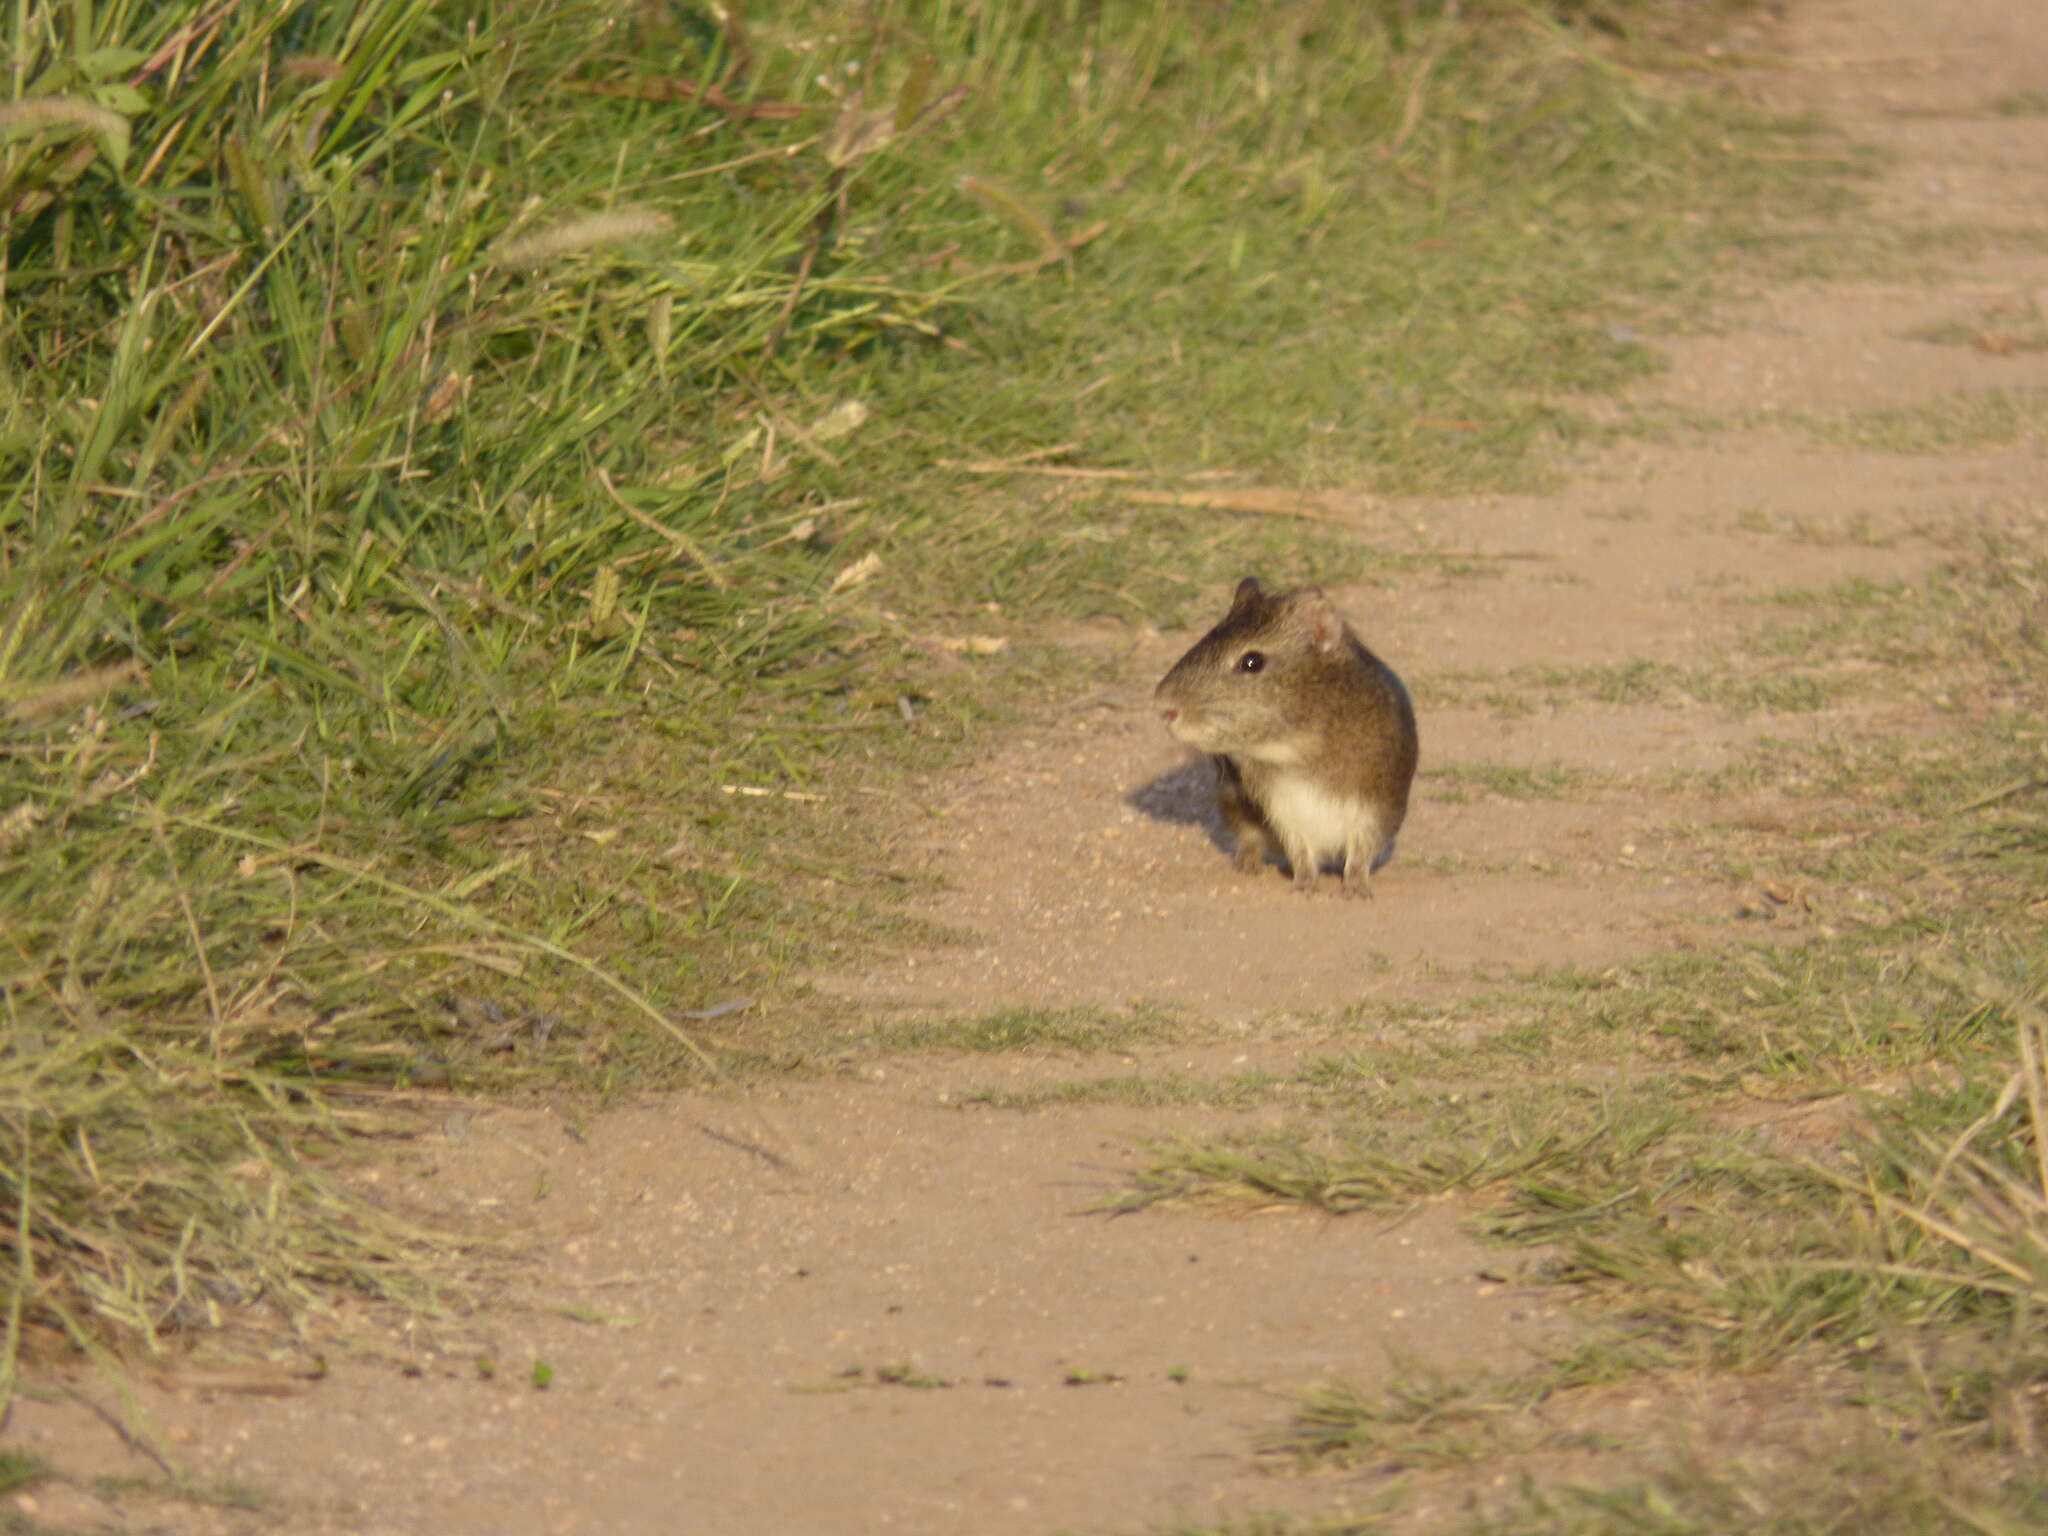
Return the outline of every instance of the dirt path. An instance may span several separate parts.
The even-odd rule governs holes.
[[[1339,1480],[1263,1477],[1246,1452],[1309,1380],[1374,1381],[1394,1355],[1445,1365],[1511,1359],[1563,1327],[1536,1292],[1500,1280],[1447,1204],[1399,1221],[1152,1211],[1121,1220],[1087,1211],[1114,1193],[1139,1137],[1277,1119],[1279,1108],[989,1107],[991,1097],[1109,1075],[1279,1072],[1343,1044],[1338,1009],[1407,1006],[1435,1029],[1475,1028],[1462,1006],[1510,974],[1750,937],[1764,914],[1784,933],[1827,918],[1760,897],[1728,850],[1774,827],[1784,787],[1733,768],[1766,739],[1880,736],[1922,705],[1882,688],[1815,702],[1799,662],[1739,652],[1773,591],[1924,573],[1946,532],[2003,498],[2039,492],[2035,449],[1910,455],[1831,445],[1789,419],[2048,383],[2048,352],[1933,346],[1905,334],[1941,322],[1997,332],[2002,316],[2048,318],[2048,249],[2040,242],[1925,283],[1807,283],[1731,312],[1719,333],[1670,344],[1672,368],[1618,410],[1739,417],[1739,428],[1624,443],[1585,460],[1563,495],[1387,503],[1359,517],[1361,538],[1428,557],[1398,580],[1337,593],[1369,641],[1408,676],[1422,703],[1426,766],[1401,852],[1368,908],[1233,876],[1186,768],[1145,707],[1151,684],[1189,637],[1128,636],[1123,679],[934,792],[943,815],[906,855],[931,862],[948,893],[927,915],[971,930],[977,941],[817,984],[891,1018],[1020,1006],[1164,1004],[1214,1024],[1193,1043],[1132,1043],[1113,1056],[923,1054],[770,1094],[763,1112],[713,1098],[620,1111],[583,1128],[535,1111],[483,1111],[378,1173],[412,1200],[502,1213],[537,1238],[538,1261],[509,1275],[505,1303],[442,1336],[392,1336],[385,1361],[343,1362],[317,1387],[195,1371],[149,1390],[146,1404],[202,1481],[263,1490],[264,1508],[85,1490],[84,1476],[151,1472],[76,1406],[23,1403],[10,1437],[82,1478],[10,1497],[51,1528],[338,1532],[1102,1533],[1265,1508],[1337,1512],[1368,1494]],[[2048,230],[2048,116],[1989,112],[2003,95],[2048,90],[2048,27],[2033,0],[1955,8],[1928,0],[1814,0],[1760,46],[1801,62],[1755,83],[1775,106],[1811,105],[1898,157],[1879,198],[1899,218]]]

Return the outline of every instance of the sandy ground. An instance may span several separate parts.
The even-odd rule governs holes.
[[[184,1366],[147,1384],[141,1402],[212,1501],[91,1483],[94,1474],[152,1477],[157,1470],[75,1400],[21,1401],[6,1436],[72,1475],[11,1496],[13,1514],[46,1529],[469,1533],[1106,1533],[1250,1510],[1366,1507],[1362,1483],[1266,1476],[1249,1451],[1311,1380],[1382,1380],[1393,1358],[1454,1365],[1516,1360],[1565,1326],[1461,1231],[1454,1203],[1396,1219],[1100,1211],[1144,1136],[1222,1124],[1221,1111],[1068,1108],[1018,1113],[965,1106],[970,1088],[1073,1075],[1073,1062],[928,1056],[739,1100],[681,1099],[572,1123],[534,1110],[465,1112],[373,1173],[405,1204],[467,1211],[521,1240],[491,1309],[436,1333],[402,1331],[313,1384],[274,1368]],[[880,1017],[1016,1005],[1168,1003],[1219,1023],[1221,1044],[1137,1052],[1127,1070],[1281,1068],[1322,1044],[1281,1021],[1292,1010],[1420,1002],[1447,1011],[1509,973],[1727,941],[1756,895],[1701,849],[1700,827],[1771,826],[1779,800],[1767,780],[1712,794],[1684,775],[1742,764],[1760,741],[1884,734],[1908,704],[1879,689],[1839,708],[1784,714],[1685,700],[1553,703],[1525,669],[1720,664],[1775,589],[1914,577],[1932,565],[1941,534],[2042,484],[2035,450],[1909,457],[1820,445],[1768,415],[1911,404],[1959,391],[2048,385],[2048,354],[1937,347],[1903,338],[1921,325],[2048,308],[2048,253],[2002,254],[1933,284],[1807,284],[1768,294],[1668,349],[1673,365],[1630,404],[1744,415],[1742,430],[1622,446],[1585,460],[1562,495],[1366,504],[1357,527],[1375,546],[1462,556],[1483,567],[1339,590],[1340,604],[1422,700],[1425,764],[1401,850],[1370,903],[1293,896],[1279,874],[1234,875],[1191,770],[1148,711],[1149,688],[1190,635],[1123,637],[1122,679],[931,791],[941,813],[903,846],[944,880],[928,913],[973,941],[815,983]],[[1817,108],[1896,157],[1879,205],[1902,218],[2048,229],[2048,118],[1987,112],[2002,94],[2048,89],[2048,27],[2035,0],[1811,0],[1748,47],[1792,62],[1754,81],[1772,105]],[[1557,799],[1507,798],[1486,784],[1493,768],[1583,769]],[[1435,1495],[1446,1509],[1473,1493],[1450,1478]]]

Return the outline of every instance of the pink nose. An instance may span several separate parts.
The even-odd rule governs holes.
[[[1162,720],[1169,726],[1178,719],[1180,712],[1177,708],[1166,708],[1161,711]]]

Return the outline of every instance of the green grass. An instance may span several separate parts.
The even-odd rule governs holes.
[[[1444,798],[1459,798],[1469,791],[1512,800],[1563,799],[1584,788],[1593,776],[1586,771],[1556,764],[1517,765],[1481,762],[1456,764],[1430,770],[1432,778],[1445,783],[1450,791]]]
[[[1594,1146],[1630,1158],[1673,1134],[1678,1118],[1665,1108],[1669,1087],[1653,1083],[1623,1094],[1576,1091],[1548,1083],[1533,1095],[1491,1088],[1434,1094],[1423,1111],[1393,1119],[1378,1111],[1350,1119],[1216,1140],[1176,1139],[1152,1144],[1147,1164],[1132,1177],[1133,1188],[1111,1206],[1121,1212],[1167,1201],[1206,1199],[1296,1202],[1333,1213],[1395,1209],[1450,1192],[1488,1189],[1578,1161]]]
[[[862,1043],[873,1050],[897,1053],[938,1050],[980,1053],[1098,1052],[1129,1049],[1137,1045],[1188,1037],[1201,1027],[1165,1009],[1147,1006],[1123,1010],[1088,1008],[1049,1009],[1017,1006],[974,1017],[953,1017],[900,1023],[864,1035]]]
[[[1524,6],[1380,7],[1291,0],[1251,19],[1220,8],[909,4],[835,23],[795,0],[737,10],[373,2],[344,10],[28,2],[9,12],[0,133],[0,1089],[9,1299],[0,1399],[24,1328],[55,1329],[90,1351],[261,1314],[295,1330],[332,1287],[430,1305],[463,1262],[447,1241],[361,1207],[331,1177],[364,1132],[400,1129],[408,1089],[624,1091],[759,1064],[755,1002],[832,956],[912,936],[876,818],[914,771],[954,760],[1019,702],[1073,687],[1081,666],[1032,641],[1054,617],[1177,623],[1251,566],[1280,582],[1398,570],[1356,538],[1195,504],[1188,487],[1462,489],[1531,484],[1575,426],[1541,397],[1617,385],[1656,365],[1625,329],[1680,322],[1719,280],[1712,256],[1835,186],[1840,168],[1769,159],[1782,130],[1713,98],[1648,91],[1569,27]],[[1117,468],[1127,481],[1026,471]]]
[[[1604,1490],[1587,1487],[1528,1488],[1502,1512],[1459,1526],[1459,1536],[1708,1536],[1735,1529],[1773,1536],[1819,1536],[1849,1529],[1881,1536],[1924,1536],[1951,1531],[2016,1532],[2036,1527],[2048,1513],[2048,1487],[2032,1478],[1998,1484],[1987,1482],[1983,1469],[1935,1450],[1907,1449],[1872,1434],[1832,1453],[1826,1478],[1781,1470],[1730,1474],[1705,1455],[1662,1476]]]
[[[1555,704],[1578,700],[1614,706],[1644,706],[1688,700],[1737,712],[1803,713],[1826,708],[1849,686],[1847,680],[1781,664],[1773,671],[1731,659],[1712,666],[1686,666],[1639,658],[1623,663],[1583,667],[1524,666],[1505,674],[1512,687],[1504,691],[1496,686],[1482,691],[1485,698],[1516,712],[1525,712],[1540,700]]]
[[[983,1087],[957,1096],[960,1103],[998,1109],[1026,1111],[1058,1106],[1105,1105],[1152,1108],[1198,1105],[1226,1108],[1248,1108],[1268,1101],[1287,1090],[1286,1082],[1272,1074],[1254,1071],[1222,1079],[1201,1079],[1173,1073],[1134,1073],[1040,1084],[1021,1089]]]
[[[2009,252],[2039,252],[2044,241],[2041,231],[2032,228],[1969,223],[1899,224],[1886,221],[1858,221],[1846,226],[1829,214],[1840,212],[1823,207],[1815,210],[1824,216],[1809,227],[1779,227],[1750,242],[1753,255],[1773,277],[1783,281],[1878,281],[1933,284],[1960,264]],[[1878,157],[1871,151],[1849,151],[1846,159],[1858,169],[1869,169]]]
[[[0,1452],[0,1493],[10,1493],[29,1487],[51,1475],[51,1468],[35,1455],[9,1449]]]

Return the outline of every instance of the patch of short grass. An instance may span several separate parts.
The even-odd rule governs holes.
[[[2015,1532],[2033,1528],[2048,1516],[2048,1486],[2036,1477],[1996,1478],[1982,1464],[1930,1447],[1901,1448],[1894,1437],[1868,1434],[1833,1452],[1826,1476],[1769,1464],[1730,1465],[1700,1453],[1659,1475],[1607,1487],[1576,1484],[1545,1488],[1526,1483],[1504,1509],[1458,1525],[1458,1536],[1708,1536],[1735,1529],[1767,1536],[1818,1536],[1825,1532],[1852,1530],[1879,1536],[1920,1536],[1949,1531]]]
[[[1878,549],[1895,547],[1898,535],[1878,528],[1876,519],[1864,510],[1830,522],[1819,522],[1797,513],[1776,514],[1761,508],[1747,508],[1737,515],[1735,526],[1743,531],[1755,533],[1774,533],[1792,542],[1812,547],[1829,548],[1844,547]]]
[[[1952,274],[1957,265],[2012,252],[2040,251],[2045,238],[2037,228],[1965,222],[1906,224],[1833,218],[1805,226],[1780,227],[1760,232],[1749,244],[1755,259],[1778,280],[1823,282],[1868,281],[1937,283]],[[1858,171],[1875,172],[1881,158],[1870,151],[1848,150],[1848,165]]]
[[[958,1095],[956,1101],[965,1105],[1021,1111],[1080,1105],[1114,1105],[1141,1108],[1197,1106],[1242,1109],[1268,1102],[1286,1090],[1286,1080],[1270,1073],[1248,1072],[1226,1078],[1207,1079],[1172,1073],[1137,1073],[1063,1081],[1022,1088],[982,1087]]]
[[[976,1053],[1118,1052],[1138,1045],[1187,1038],[1202,1026],[1170,1010],[1149,1006],[1118,1010],[1081,1007],[1054,1009],[1019,1006],[1001,1009],[986,1014],[901,1022],[873,1032],[863,1040],[870,1049],[894,1053],[941,1050]]]
[[[1114,1209],[1131,1210],[1168,1201],[1292,1201],[1333,1213],[1393,1209],[1447,1193],[1485,1191],[1570,1162],[1597,1147],[1628,1157],[1671,1135],[1681,1124],[1653,1086],[1614,1092],[1592,1092],[1549,1083],[1531,1092],[1491,1087],[1444,1092],[1415,1116],[1393,1119],[1377,1114],[1245,1135],[1157,1140]]]
[[[1446,764],[1429,770],[1432,779],[1449,785],[1439,798],[1456,799],[1472,792],[1513,800],[1564,799],[1582,791],[1594,776],[1585,770],[1559,764],[1536,764],[1522,765],[1491,762]]]
[[[1807,420],[1807,430],[1818,440],[1862,449],[1905,454],[1945,454],[2039,442],[2048,432],[2048,389],[1999,389],[1952,395],[1913,406],[1851,412],[1836,417]]]
[[[1383,1391],[1371,1393],[1328,1383],[1307,1390],[1287,1428],[1272,1435],[1261,1448],[1271,1457],[1307,1464],[1333,1463],[1377,1473],[1472,1464],[1534,1438],[1525,1411],[1554,1385],[1536,1371],[1520,1377],[1454,1376],[1409,1363]]]
[[[1846,679],[1786,664],[1768,671],[1730,661],[1716,666],[1684,666],[1639,658],[1621,664],[1574,667],[1534,666],[1514,669],[1508,676],[1514,687],[1501,697],[1558,704],[1581,700],[1605,705],[1667,704],[1683,700],[1713,705],[1735,712],[1803,713],[1826,708],[1850,685]]]
[[[52,1475],[52,1470],[46,1462],[33,1454],[11,1449],[0,1450],[0,1495],[30,1487]]]

